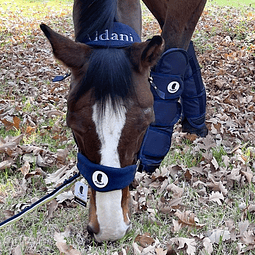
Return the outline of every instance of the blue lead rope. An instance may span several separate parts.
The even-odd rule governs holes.
[[[19,220],[25,215],[31,212],[37,208],[38,207],[50,201],[55,198],[55,197],[73,184],[76,179],[80,177],[80,173],[77,173],[72,177],[67,180],[63,181],[65,182],[57,188],[52,192],[48,194],[33,204],[28,207],[27,207],[19,213],[4,221],[0,223],[0,229]]]
[[[57,82],[62,81],[71,75],[71,73],[67,73],[63,76],[64,75],[56,76],[52,79],[52,82]]]
[[[85,156],[78,152],[78,161],[77,165],[79,172],[72,177],[64,181],[64,183],[58,187],[56,189],[39,200],[12,217],[0,223],[0,229],[21,219],[25,215],[31,212],[40,206],[50,201],[66,189],[73,185],[76,180],[82,175],[88,182],[91,187],[96,191],[105,192],[113,190],[122,189],[128,186],[133,180],[135,176],[136,171],[139,166],[140,161],[135,165],[128,166],[123,168],[116,168],[95,164],[88,160]]]

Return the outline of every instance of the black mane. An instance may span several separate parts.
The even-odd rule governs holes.
[[[111,102],[114,108],[118,105],[119,99],[125,99],[133,89],[131,66],[129,59],[124,49],[110,48],[94,48],[90,57],[88,70],[78,88],[76,98],[77,100],[85,93],[91,89],[93,89],[94,95],[102,111],[103,110],[107,99],[111,99]],[[95,33],[95,31],[101,31],[106,27],[110,30],[113,25],[113,23],[116,19],[117,7],[117,0],[79,0],[82,7],[79,20],[82,30],[77,34],[76,41],[81,41],[86,36]]]
[[[95,33],[95,31],[103,31],[104,28],[111,30],[114,20],[116,20],[117,12],[117,0],[80,0],[79,5],[79,24],[80,30],[76,36],[76,41],[81,42],[86,37]]]

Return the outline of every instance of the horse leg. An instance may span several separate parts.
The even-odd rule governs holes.
[[[133,28],[141,38],[142,22],[141,8],[140,1],[138,0],[118,0],[117,9],[117,17],[118,21],[127,25]]]
[[[157,20],[161,28],[162,29],[165,22],[168,5],[168,1],[166,0],[143,0],[143,1],[148,8]]]
[[[174,47],[182,48],[187,50],[193,33],[200,16],[201,16],[203,10],[206,2],[206,0],[189,0],[187,1],[169,1],[169,7],[167,10],[166,17],[164,25],[162,29],[162,35],[166,43],[166,49]]]
[[[207,135],[208,131],[205,125],[206,95],[204,85],[202,81],[200,69],[195,54],[192,42],[190,41],[196,25],[205,5],[206,0],[190,0],[184,1],[162,0],[155,1],[149,0],[143,0],[154,15],[162,28],[162,35],[165,40],[165,51],[151,73],[156,89],[152,88],[154,99],[155,122],[150,125],[146,133],[139,155],[144,170],[148,172],[152,172],[158,167],[170,148],[171,144],[171,139],[174,126],[182,114],[183,131],[196,134],[203,137]],[[178,102],[181,97],[181,104]]]
[[[190,41],[196,25],[201,15],[207,0],[189,0],[185,1],[165,0],[156,0],[158,1],[150,0],[143,0],[143,1],[155,17],[159,23],[162,29],[162,37],[164,38],[166,50],[172,48],[182,48],[186,50],[188,49]]]

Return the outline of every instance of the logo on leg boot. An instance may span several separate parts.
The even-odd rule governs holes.
[[[168,92],[172,94],[177,92],[179,90],[180,86],[179,82],[175,81],[173,81],[169,83],[167,87]]]

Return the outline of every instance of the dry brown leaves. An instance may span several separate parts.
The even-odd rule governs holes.
[[[69,237],[70,233],[70,230],[68,226],[65,231],[60,233],[56,232],[55,231],[54,239],[56,242],[56,246],[58,247],[60,254],[67,255],[81,255],[81,253],[73,247],[72,246],[67,244],[65,238]]]
[[[255,107],[255,58],[254,54],[255,50],[254,22],[255,18],[252,10],[246,12],[245,15],[240,15],[240,11],[227,8],[222,10],[217,9],[219,15],[216,20],[213,16],[204,14],[201,19],[197,30],[205,30],[207,34],[215,30],[215,35],[206,42],[211,44],[213,48],[204,53],[199,56],[199,61],[202,66],[202,74],[207,90],[207,120],[212,133],[217,136],[217,139],[229,141],[229,136],[232,138],[231,143],[239,141],[254,143],[255,139],[254,131],[255,127]],[[221,29],[224,25],[228,27],[225,31]],[[203,28],[206,23],[206,29]]]
[[[140,233],[131,247],[133,254],[177,254],[180,250],[188,254],[212,254],[214,245],[222,241],[229,242],[236,241],[239,255],[255,248],[254,225],[247,220],[247,215],[255,212],[254,193],[250,193],[251,198],[248,204],[241,201],[239,205],[241,218],[237,220],[230,217],[225,219],[221,227],[211,228],[206,232],[202,231],[206,222],[199,223],[196,210],[191,207],[192,201],[187,203],[189,187],[196,193],[201,208],[233,206],[233,201],[230,195],[232,189],[241,188],[255,183],[254,171],[255,165],[255,94],[254,41],[255,16],[253,11],[246,11],[244,15],[234,9],[207,9],[201,18],[194,37],[195,45],[207,45],[211,47],[200,49],[199,61],[202,66],[202,73],[207,92],[207,122],[210,132],[206,139],[181,133],[178,125],[172,141],[182,146],[185,154],[185,146],[182,141],[187,138],[194,143],[193,154],[201,153],[202,159],[198,165],[189,168],[183,165],[165,165],[149,176],[143,173],[137,173],[134,183],[135,190],[131,191],[134,215],[146,214],[150,222],[160,225],[158,215],[167,215],[169,219],[169,231],[175,236],[162,243],[151,233]],[[19,25],[15,19],[6,19],[0,24],[5,24],[5,30],[1,30],[0,39],[2,44],[0,52],[0,83],[4,86],[1,92],[0,107],[0,129],[19,131],[20,135],[0,137],[0,171],[7,169],[21,172],[23,176],[15,196],[23,196],[27,190],[27,181],[31,176],[40,175],[46,178],[46,182],[57,186],[76,171],[74,159],[66,161],[68,152],[73,149],[71,134],[67,134],[65,121],[62,117],[66,112],[66,101],[69,85],[68,79],[60,83],[49,82],[56,75],[65,74],[67,70],[54,61],[50,46],[39,29],[39,22],[21,20]],[[70,32],[66,35],[71,37],[73,29],[70,21],[71,17],[64,14],[60,17],[52,15],[47,18],[53,22],[56,29]],[[68,236],[68,230],[63,233],[55,233],[56,247],[64,254],[81,254],[76,249],[66,243],[64,238]],[[144,25],[143,38],[160,33],[157,23],[149,18]],[[37,135],[48,137],[56,141],[56,146],[66,146],[56,152],[51,151],[47,143],[43,144],[34,139]],[[227,153],[221,157],[221,162],[214,156],[211,149],[222,146]],[[55,199],[48,207],[48,218],[53,217],[58,205]],[[72,198],[72,194],[66,193],[57,199],[59,203]],[[46,169],[54,166],[59,170],[47,176]],[[183,230],[187,231],[187,237],[176,237],[178,232]],[[6,194],[0,194],[0,204],[4,204]],[[20,26],[24,30],[29,28],[30,34],[21,34]],[[16,209],[6,211],[6,217],[11,216]],[[193,229],[200,231],[198,236],[191,233]],[[20,254],[20,249],[18,245],[13,254]],[[127,250],[123,248],[121,254],[127,254]],[[242,21],[246,28],[239,28]],[[222,29],[223,23],[229,29]],[[15,206],[20,209],[24,204]],[[34,163],[36,168],[31,170]]]
[[[216,146],[215,139],[217,138],[211,133],[205,138],[197,138],[194,142],[194,152],[200,151],[203,155],[203,159],[198,166],[189,168],[182,166],[168,166],[159,168],[150,176],[143,173],[137,173],[134,185],[137,188],[131,192],[134,199],[133,205],[136,214],[143,213],[147,213],[150,222],[161,225],[156,214],[161,213],[169,215],[172,219],[172,223],[169,227],[173,233],[177,233],[183,228],[190,232],[190,238],[170,238],[169,243],[179,249],[185,250],[187,254],[197,254],[197,248],[203,244],[203,254],[211,254],[213,251],[212,244],[217,244],[222,241],[238,241],[247,247],[240,249],[240,253],[255,246],[255,236],[253,231],[254,225],[246,219],[247,213],[254,212],[255,204],[251,198],[248,205],[239,203],[238,207],[242,210],[238,225],[233,219],[229,218],[221,228],[213,229],[196,236],[192,236],[192,229],[203,229],[207,222],[200,224],[195,212],[188,209],[193,203],[187,203],[186,198],[189,186],[197,193],[199,204],[195,207],[213,207],[234,206],[234,202],[228,194],[237,187],[241,188],[255,182],[253,163],[254,161],[254,156],[248,160],[244,161],[239,155],[244,153],[238,149],[232,150],[230,154],[224,156],[222,164],[215,163],[215,159],[212,155],[211,149]],[[185,137],[185,134],[179,133],[179,137]],[[253,198],[255,193],[250,193]],[[228,166],[232,163],[231,167]]]

